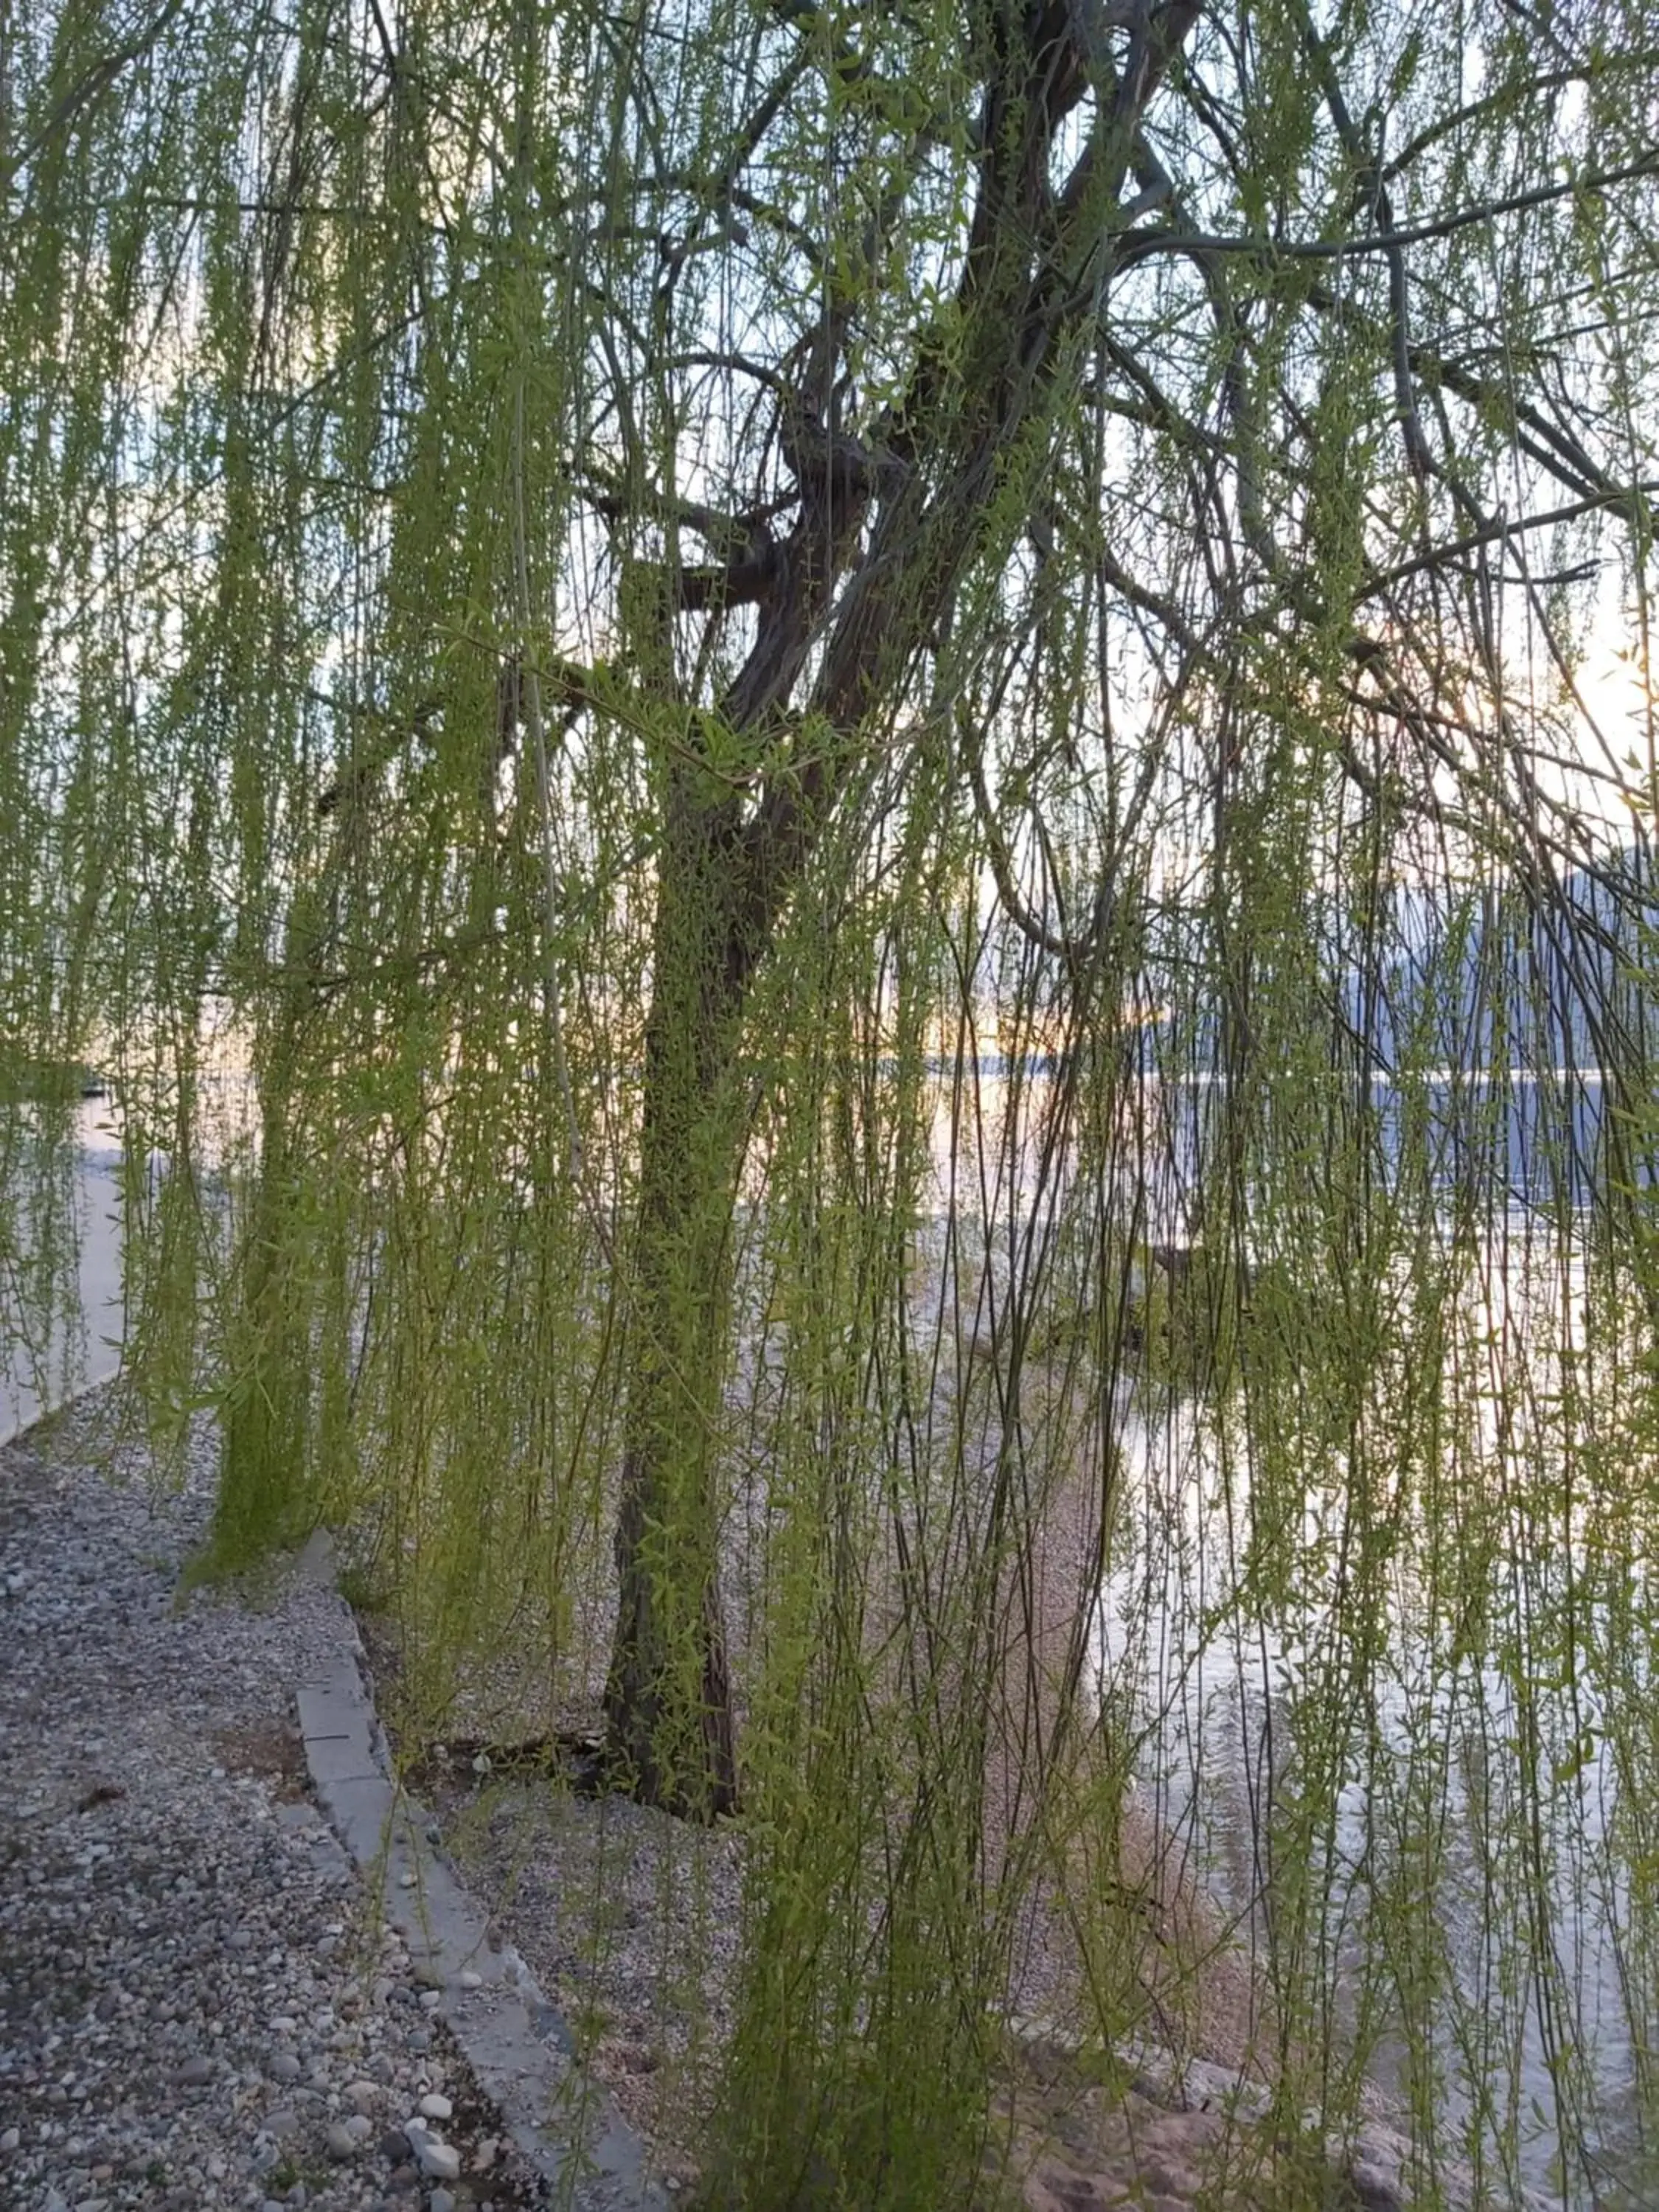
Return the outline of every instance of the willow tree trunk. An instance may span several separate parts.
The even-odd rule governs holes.
[[[830,302],[802,353],[805,373],[779,400],[776,447],[794,521],[780,538],[763,486],[741,516],[685,510],[693,527],[726,548],[717,561],[641,577],[656,690],[673,696],[672,623],[753,606],[753,644],[720,702],[720,720],[769,762],[744,796],[680,749],[668,766],[646,1059],[641,1188],[633,1258],[635,1343],[617,1549],[621,1602],[606,1699],[611,1747],[641,1796],[704,1816],[736,1799],[727,1663],[718,1604],[715,1458],[727,1310],[730,1228],[743,1143],[736,1058],[746,988],[860,744],[886,744],[915,699],[915,672],[950,632],[956,592],[976,561],[1006,570],[1030,504],[1042,495],[1054,429],[1048,413],[1097,314],[1121,238],[1141,205],[1121,200],[1131,174],[1160,202],[1169,187],[1140,135],[1145,106],[1195,24],[1200,0],[1170,0],[1137,24],[1121,78],[1085,36],[1087,11],[1057,5],[994,9],[973,42],[984,93],[975,210],[951,314],[920,343],[905,395],[855,434],[833,371],[854,317]],[[1049,181],[1059,133],[1086,95],[1106,88],[1094,137],[1058,200]],[[1081,948],[1036,933],[1073,963]]]
[[[698,1820],[733,1809],[737,1786],[729,1674],[719,1589],[718,1447],[731,1291],[731,1229],[742,1149],[743,1118],[736,1064],[744,979],[732,955],[734,884],[730,800],[708,796],[694,769],[671,769],[653,943],[653,998],[647,1030],[640,1186],[631,1256],[630,1358],[622,1494],[614,1542],[620,1601],[605,1698],[611,1749],[629,1787],[643,1800]]]

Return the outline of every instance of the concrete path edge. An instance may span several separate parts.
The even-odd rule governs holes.
[[[349,1607],[337,1591],[332,1543],[320,1529],[301,1553],[301,1571],[331,1596],[339,1613],[340,1645],[325,1675],[298,1683],[295,1698],[306,1759],[318,1802],[344,1846],[379,1895],[382,1913],[407,1942],[418,1978],[441,1993],[438,2010],[521,2152],[545,2180],[552,2204],[576,2212],[667,2212],[671,2201],[647,2170],[643,2142],[619,2116],[608,2094],[580,2067],[568,2026],[512,1946],[491,1948],[487,1918],[437,1847],[431,1815],[397,1784],[365,1677],[362,1647]]]

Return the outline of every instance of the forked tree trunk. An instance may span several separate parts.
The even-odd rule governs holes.
[[[915,663],[943,634],[958,582],[988,545],[1006,563],[1018,532],[1021,474],[1036,496],[1046,434],[1032,442],[1068,350],[1103,296],[1127,180],[1148,165],[1139,128],[1146,100],[1194,27],[1200,0],[1171,0],[1138,32],[1100,141],[1078,166],[1076,201],[1049,244],[1058,205],[1048,183],[1057,133],[1092,81],[1073,9],[995,12],[980,141],[986,150],[951,346],[921,345],[905,404],[890,410],[880,453],[840,426],[834,378],[823,373],[781,404],[778,450],[795,486],[796,521],[781,543],[751,519],[739,554],[710,568],[660,570],[648,664],[672,696],[672,617],[754,605],[755,641],[720,706],[727,728],[776,741],[817,639],[823,644],[809,698],[817,734],[757,782],[751,804],[678,751],[668,766],[647,1053],[623,1488],[615,1543],[621,1601],[605,1701],[611,1748],[639,1796],[703,1818],[736,1800],[729,1678],[718,1601],[715,1443],[724,1362],[730,1231],[744,1134],[735,1062],[746,989],[835,794],[857,732],[898,710]],[[828,309],[811,356],[827,372],[842,341]]]

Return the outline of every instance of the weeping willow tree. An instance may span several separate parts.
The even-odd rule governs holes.
[[[1191,1534],[1134,1438],[1227,1529],[1227,1590],[1186,1627],[1275,1638],[1248,1887],[1288,2113],[1304,2090],[1336,2112],[1387,2044],[1431,2161],[1456,2057],[1476,2161],[1523,2131],[1434,1928],[1457,1746],[1508,1747],[1477,1793],[1523,1977],[1485,2018],[1539,2017],[1568,2163],[1592,2138],[1547,1858],[1564,1790],[1617,1770],[1606,1845],[1629,2016],[1649,2020],[1654,1746],[1607,1691],[1647,1680],[1650,1088],[1647,844],[1659,789],[1650,693],[1655,49],[1639,9],[1079,0],[844,10],[750,0],[615,11],[557,1],[47,3],[0,16],[0,916],[8,1053],[7,1255],[46,1302],[71,1111],[40,1070],[109,1069],[125,1122],[128,1364],[162,1452],[205,1407],[223,1438],[214,1559],[232,1566],[325,1517],[371,1534],[431,1684],[510,1660],[562,1711],[602,1709],[615,1784],[696,1820],[743,1809],[752,1959],[726,2064],[723,2188],[757,2205],[840,2185],[861,2204],[959,2201],[986,2124],[987,2018],[1033,1899],[1060,1896],[1103,2022],[1127,1986],[1069,1876],[1188,1690],[1124,1625]],[[1526,1329],[1516,1193],[1562,1292]],[[1356,1771],[1368,1788],[1366,1912],[1338,1846]],[[1552,1698],[1583,1693],[1562,1749]],[[1586,679],[1617,648],[1627,689]]]

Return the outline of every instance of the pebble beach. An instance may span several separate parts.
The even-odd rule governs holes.
[[[408,1948],[309,1796],[292,1701],[296,1673],[325,1664],[342,1631],[339,1600],[290,1570],[256,1590],[176,1596],[180,1569],[205,1530],[211,1499],[211,1436],[194,1445],[182,1490],[155,1497],[142,1455],[118,1452],[105,1472],[108,1398],[100,1393],[0,1451],[0,2208],[14,2212],[115,2212],[115,2207],[236,2208],[501,2212],[539,2200],[538,2188],[478,2089]]]

